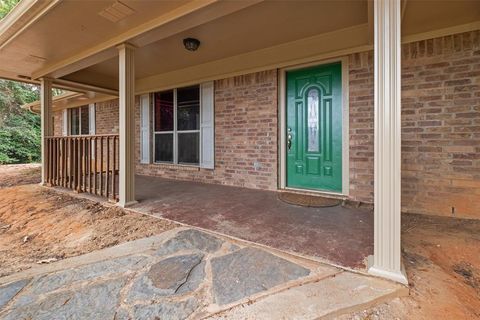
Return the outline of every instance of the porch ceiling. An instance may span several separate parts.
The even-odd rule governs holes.
[[[136,54],[136,74],[139,90],[143,92],[185,82],[189,79],[193,81],[203,78],[214,78],[226,73],[246,71],[270,64],[277,65],[285,61],[311,57],[330,52],[338,52],[352,48],[371,48],[373,28],[373,7],[369,0],[334,1],[330,0],[308,1],[269,1],[255,0],[233,1],[211,0],[182,0],[148,1],[122,0],[131,14],[115,23],[99,14],[119,1],[68,1],[44,0],[50,5],[47,10],[24,17],[23,29],[17,25],[5,29],[5,21],[0,22],[0,77],[14,79],[36,78],[46,76],[84,83],[114,90],[118,87],[118,63],[116,45],[126,40],[138,46]],[[405,39],[423,33],[460,26],[480,27],[480,7],[477,0],[424,1],[420,0],[403,0],[403,35]],[[200,50],[194,52],[185,51],[181,40],[186,37],[197,37],[201,42]],[[22,0],[37,4],[38,0]]]
[[[367,23],[367,1],[352,1],[275,1],[267,1],[202,25],[138,49],[135,58],[137,78],[142,78],[212,61],[312,36]],[[118,61],[116,57],[66,77],[72,80],[87,81],[92,74],[113,77],[118,73]],[[191,53],[183,48],[182,39],[187,37],[194,37],[201,41],[200,50]]]

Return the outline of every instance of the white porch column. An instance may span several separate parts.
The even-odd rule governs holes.
[[[123,44],[118,46],[119,54],[119,205],[125,207],[135,203],[135,152],[134,148],[135,134],[135,90],[134,47],[129,44]]]
[[[41,162],[41,172],[42,176],[41,183],[43,185],[47,183],[47,167],[48,163],[47,158],[47,147],[45,141],[45,137],[52,136],[53,134],[52,111],[52,80],[48,78],[41,78],[41,90],[40,94],[41,102]]]
[[[374,37],[374,61],[375,65],[374,80],[375,143],[374,152],[374,254],[369,271],[372,274],[402,283],[407,284],[407,278],[402,270],[401,257],[401,138],[401,12],[399,0],[375,0],[374,9],[375,32]]]

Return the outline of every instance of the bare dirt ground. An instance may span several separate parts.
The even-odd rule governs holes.
[[[41,168],[40,164],[21,164],[19,165],[0,165],[0,188],[3,188],[28,184],[40,183],[41,179]]]
[[[73,197],[40,187],[38,166],[0,166],[0,277],[35,265],[38,261],[51,258],[60,259],[85,253],[131,240],[157,234],[174,227],[174,224],[157,219],[130,213],[116,207],[106,207],[94,202]],[[418,215],[404,214],[402,230],[403,253],[404,261],[410,283],[410,296],[399,298],[371,309],[340,317],[340,319],[480,319],[480,221]],[[36,184],[17,186],[26,183]]]
[[[390,302],[369,310],[342,317],[340,319],[442,319],[456,320],[465,319],[480,319],[480,221],[418,215],[404,214],[402,226],[402,238],[404,262],[410,283],[410,293],[409,297],[397,298]]]
[[[39,177],[39,169],[28,166],[0,166],[0,276],[4,276],[18,271],[30,268],[43,260],[58,260],[82,254],[121,243],[157,234],[177,226],[167,221],[128,212],[113,206],[104,206],[93,201],[75,198],[68,195],[49,190],[38,185]]]

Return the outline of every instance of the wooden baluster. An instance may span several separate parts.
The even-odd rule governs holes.
[[[115,180],[116,174],[116,136],[113,136],[112,147],[113,152],[112,157],[113,158],[112,165],[112,188],[111,186],[112,194],[112,199],[115,200],[116,198],[116,187],[115,183],[116,179]]]
[[[92,153],[92,140],[90,136],[88,139],[88,161],[88,174],[89,172],[88,179],[89,193],[92,193]]]
[[[100,195],[103,195],[103,169],[104,165],[103,161],[103,152],[104,154],[103,145],[103,137],[104,136],[100,137]]]
[[[52,181],[51,176],[52,178],[52,142],[50,138],[48,138],[48,175],[48,180],[47,180],[50,185],[51,185]]]
[[[59,184],[60,178],[60,153],[59,138],[55,138],[56,154],[55,152],[56,161],[55,176],[56,174],[55,184],[57,187],[60,183]]]
[[[72,138],[72,189],[75,190],[76,188],[76,182],[77,168],[76,164],[77,154],[77,147],[76,138]]]
[[[85,187],[84,182],[85,175],[84,170],[84,139],[82,136],[80,139],[80,191],[83,192]]]
[[[54,184],[54,146],[54,140],[53,138],[49,138],[50,146],[50,186],[53,186]]]
[[[79,164],[78,166],[79,160],[78,162],[78,157],[80,153],[79,147],[78,138],[76,138],[72,141],[74,141],[75,155],[74,162],[75,160],[75,165],[74,167],[75,171],[74,186],[74,190],[78,191],[78,187],[80,184],[78,181],[79,177],[78,170]]]
[[[58,186],[59,184],[59,155],[60,153],[59,142],[58,138],[55,138],[55,185]]]
[[[54,142],[54,160],[55,158],[54,167],[54,184],[55,186],[58,185],[58,155],[59,151],[58,150],[58,146],[57,142],[58,140],[57,138],[53,138]]]
[[[110,138],[108,135],[106,138],[106,148],[107,152],[106,157],[106,180],[105,191],[105,195],[108,199],[109,194],[110,180]]]
[[[66,161],[65,161],[67,157],[66,156],[66,149],[65,138],[61,138],[62,150],[62,179],[61,184],[64,188],[65,187],[66,179],[65,175],[66,175],[65,169],[65,165]]]
[[[82,192],[83,190],[83,140],[80,136],[79,141],[79,192]]]
[[[71,189],[72,187],[72,161],[73,157],[72,148],[72,139],[70,138],[69,137],[67,141],[68,147],[68,169],[67,167],[68,173],[68,182],[67,187]]]
[[[53,153],[52,146],[52,139],[48,138],[48,183],[51,187],[52,183],[52,157]]]
[[[47,147],[46,158],[46,175],[45,179],[47,184],[51,181],[49,181],[50,171],[50,140],[47,138],[45,138],[45,143]]]
[[[74,164],[74,148],[73,143],[74,143],[72,138],[69,138],[69,169],[69,178],[68,176],[69,182],[68,186],[71,190],[73,187],[73,178],[74,170],[73,172]]]
[[[95,160],[94,167],[94,192],[97,196],[98,193],[97,182],[97,174],[98,168],[97,170],[98,156],[98,152],[97,137],[95,137],[94,140],[94,156]]]
[[[86,136],[82,138],[83,157],[83,191],[86,192],[88,191],[87,186],[87,152],[88,152]]]

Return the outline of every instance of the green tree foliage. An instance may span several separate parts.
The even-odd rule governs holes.
[[[40,120],[39,116],[19,107],[23,104],[31,102],[39,99],[39,89],[35,86],[12,81],[0,80],[0,164],[34,162],[40,160],[40,142],[41,138],[40,131]]]
[[[20,0],[0,0],[0,19],[1,19],[9,13],[16,5]]]
[[[21,104],[32,102],[39,99],[39,95],[38,88],[32,85],[5,80],[0,80],[0,164],[11,163],[22,163],[36,161],[40,160],[40,120],[39,116],[20,108]],[[18,3],[21,0],[0,0],[0,19],[4,18]]]

